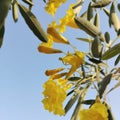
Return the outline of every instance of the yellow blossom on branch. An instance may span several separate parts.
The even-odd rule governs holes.
[[[105,105],[99,102],[97,102],[93,104],[90,109],[86,109],[80,110],[80,115],[79,113],[80,116],[80,120],[108,120],[108,114],[107,109]]]
[[[63,68],[56,68],[58,69],[46,70],[45,74],[48,76],[53,75],[65,69]]]
[[[59,19],[59,24],[56,23],[56,21],[53,21],[52,24],[49,25],[49,26],[54,28],[57,29],[62,33],[66,31],[66,26],[74,28],[79,28],[76,24],[74,20],[75,14],[73,8],[74,4],[71,4],[69,8],[66,12],[66,15],[62,18]]]
[[[51,27],[53,26],[47,28],[47,32],[50,36],[51,35],[52,38],[54,42],[66,44],[69,44],[69,41],[63,36],[56,31],[55,27]]]
[[[60,5],[64,3],[68,0],[49,0],[45,8],[45,9],[47,12],[48,13],[54,16],[54,15],[59,7],[62,6]]]
[[[73,54],[69,53],[65,56],[66,57],[60,58],[60,61],[61,59],[64,64],[68,64],[71,65],[70,71],[67,73],[66,78],[67,80],[80,66],[80,65],[84,64],[84,60],[85,54],[83,52],[77,51]]]
[[[54,49],[53,47],[53,43],[52,36],[48,35],[48,42],[46,44],[45,42],[41,43],[38,47],[38,51],[44,53],[49,54],[62,53],[62,51],[58,49]]]
[[[66,15],[58,21],[60,22],[59,25],[56,27],[58,28],[60,32],[65,32],[66,28],[66,26],[68,26],[74,28],[78,28],[78,27],[74,21],[75,14],[72,7],[75,5],[73,4],[71,4],[69,8],[66,12]]]
[[[43,88],[44,86],[43,96],[44,94],[44,99],[42,101],[44,105],[44,108],[50,112],[53,112],[55,114],[61,115],[60,116],[65,114],[65,111],[63,107],[63,103],[67,96],[66,91],[68,89],[71,87],[70,84],[67,84],[67,80],[62,79],[62,78],[55,80],[52,79],[52,75],[49,80],[46,82],[45,81]]]

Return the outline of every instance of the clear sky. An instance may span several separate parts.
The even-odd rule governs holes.
[[[42,86],[44,82],[48,79],[44,74],[44,71],[47,69],[55,68],[60,66],[61,64],[58,60],[59,55],[45,55],[38,52],[37,48],[40,42],[33,34],[28,28],[20,14],[19,15],[19,19],[17,23],[14,23],[12,17],[12,12],[10,11],[8,15],[6,23],[6,27],[3,46],[0,50],[0,120],[55,120],[69,120],[72,113],[72,110],[64,117],[55,116],[44,109],[42,104],[41,101],[43,98],[42,92],[43,90]],[[40,21],[41,24],[46,31],[47,24],[51,22],[52,18],[44,12],[44,8],[43,10],[45,4],[40,0],[34,0],[35,2],[35,6],[33,7],[33,11]],[[120,107],[120,101],[119,103],[120,95],[120,90],[119,88],[109,94],[109,103],[112,105],[113,111],[116,117],[116,120],[120,120],[120,113],[119,115]],[[78,44],[79,42],[78,48],[79,46],[80,50],[85,50],[83,42],[74,41],[76,33],[80,35],[76,37],[78,37],[84,33],[80,33],[74,31],[70,32],[71,29],[67,29],[70,30],[65,34],[68,38],[69,39],[73,39],[73,44]],[[58,13],[58,18],[60,16],[61,12],[64,13],[64,12],[59,10]],[[61,46],[66,52],[67,48],[63,45],[64,46]],[[71,2],[73,1],[75,0],[71,0]],[[66,8],[63,9],[67,9],[67,6]],[[104,21],[104,19],[101,20]]]

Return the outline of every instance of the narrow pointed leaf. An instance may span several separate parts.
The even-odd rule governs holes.
[[[113,2],[110,9],[110,13],[109,22],[110,20],[112,25],[113,23],[113,26],[116,32],[118,32],[120,28],[120,21],[118,16],[116,12],[115,11],[115,6]]]
[[[112,76],[112,74],[108,74],[108,75],[104,77],[104,78],[99,84],[99,95],[101,99],[103,95],[105,90],[106,90],[107,87],[111,80]]]
[[[71,91],[67,93],[67,96],[71,95],[74,91],[75,90],[71,90]]]
[[[22,0],[22,1],[31,6],[35,5],[32,3],[34,2],[32,2],[29,0]]]
[[[120,13],[120,2],[117,6]]]
[[[91,43],[92,41],[92,39],[86,38],[76,38],[76,39],[86,42]]]
[[[105,52],[102,56],[102,60],[106,60],[111,58],[115,56],[120,53],[120,43],[117,44]]]
[[[91,99],[89,100],[85,100],[81,102],[82,104],[91,105],[96,102],[94,101],[96,100]]]
[[[93,8],[91,6],[91,2],[90,2],[88,7],[87,14],[87,20],[90,21],[92,20],[93,16]]]
[[[91,46],[91,50],[92,54],[95,58],[100,58],[101,56],[102,50],[102,46],[101,42],[97,36],[93,41]]]
[[[14,23],[15,22],[19,21],[18,20],[18,5],[16,1],[13,1],[12,7],[12,11]]]
[[[94,25],[99,28],[100,31],[100,17],[98,13],[96,13],[94,21]]]
[[[67,79],[70,81],[77,81],[81,79],[80,77],[71,77]]]
[[[99,8],[104,7],[110,4],[111,2],[111,0],[98,0],[98,1],[92,4],[91,6],[95,8]]]
[[[105,103],[107,107],[108,115],[108,120],[115,120],[111,107],[106,103]]]
[[[73,7],[72,7],[75,15],[78,15],[82,8],[82,5],[84,1],[82,0],[77,0],[77,1]]]
[[[0,48],[1,48],[3,41],[3,40],[5,29],[4,25],[0,30]]]
[[[71,108],[78,98],[79,96],[79,94],[74,94],[68,102],[65,107],[65,113],[67,113]]]
[[[92,58],[89,58],[89,61],[94,62],[92,63],[98,64],[103,63],[101,62],[103,61]]]
[[[104,41],[105,40],[104,36],[99,29],[99,28],[94,25],[89,21],[88,21],[83,18],[79,17],[75,17],[75,21],[76,23],[79,27],[81,29],[87,33],[88,34],[92,36],[93,37],[97,37],[95,36],[99,35],[101,41]]]
[[[110,16],[110,11],[108,9],[104,8],[103,9],[103,10],[108,17]]]
[[[47,42],[47,37],[41,26],[39,22],[35,16],[31,11],[28,10],[30,9],[28,9],[24,6],[22,4],[18,4],[20,12],[28,26],[38,38],[39,39],[44,42]]]
[[[113,65],[117,65],[120,61],[120,53],[115,61],[115,64]]]
[[[110,34],[107,32],[105,32],[105,39],[106,43],[109,43],[110,41]]]

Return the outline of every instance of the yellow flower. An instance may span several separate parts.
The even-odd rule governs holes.
[[[56,68],[58,69],[46,70],[45,74],[48,76],[53,75],[57,73],[62,71],[63,70],[65,69],[63,68]]]
[[[48,32],[49,36],[50,34],[54,42],[66,44],[69,44],[69,41],[63,36],[56,31],[55,27],[51,26],[50,25],[47,29],[47,34]]]
[[[62,60],[63,63],[66,64],[70,64],[71,66],[70,71],[67,73],[66,78],[67,80],[76,70],[76,69],[80,67],[80,64],[81,66],[84,62],[84,58],[85,54],[83,52],[77,51],[73,54],[69,53],[64,57],[59,59]]]
[[[80,114],[80,120],[108,120],[108,114],[107,109],[105,105],[99,102],[97,102],[93,104],[90,109],[86,110],[88,109],[85,109],[81,110],[79,116]]]
[[[54,16],[54,14],[55,14],[57,10],[61,5],[62,4],[66,2],[66,0],[49,0],[45,8],[45,9],[47,12],[48,13]]]
[[[69,8],[66,12],[66,15],[62,18],[59,20],[59,25],[56,26],[56,28],[58,28],[60,32],[63,32],[61,33],[65,32],[66,28],[66,26],[68,26],[74,28],[78,28],[78,27],[75,22],[74,20],[74,16],[75,16],[72,6],[73,8],[73,4],[71,4]]]
[[[44,105],[44,108],[50,112],[53,112],[55,114],[61,115],[60,116],[65,114],[65,110],[63,108],[63,103],[66,98],[67,95],[65,89],[64,91],[64,86],[61,85],[56,82],[58,81],[54,81],[50,78],[46,83],[45,81],[43,88],[44,86],[43,96],[44,94],[44,99],[42,101]]]
[[[38,47],[38,51],[44,53],[49,54],[62,53],[62,51],[57,49],[51,48],[53,47],[53,43],[52,36],[48,35],[48,42],[46,44],[45,42],[41,43]]]

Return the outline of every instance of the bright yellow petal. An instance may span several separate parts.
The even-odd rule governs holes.
[[[75,28],[79,28],[78,25],[77,26],[74,20],[75,19],[71,19],[66,25],[69,27]]]
[[[57,73],[62,71],[63,70],[65,69],[63,68],[56,68],[58,69],[46,70],[45,74],[48,76],[53,75]]]
[[[81,110],[80,113],[80,120],[107,120],[103,118],[101,114],[96,111],[92,110]]]
[[[84,58],[85,54],[79,51],[77,51],[73,54],[69,53],[64,57],[59,59],[62,60],[63,63],[66,64],[70,64],[71,66],[70,70],[69,71],[66,76],[66,80],[67,79],[80,67],[84,62]]]
[[[47,3],[47,4],[45,8],[45,9],[47,13],[52,15],[53,17],[59,7],[64,3],[67,1],[65,0],[49,0]]]
[[[105,119],[106,117],[107,119],[108,115],[107,109],[105,105],[101,103],[96,103],[92,105],[91,109],[96,111],[100,113]]]
[[[48,41],[46,43],[44,42],[41,43],[40,46],[51,47],[53,46],[53,42],[52,38],[49,34],[47,35]]]
[[[53,77],[53,81],[55,79],[63,78],[62,77],[68,74],[65,72],[63,73],[53,75],[52,79]]]
[[[50,112],[53,112],[55,114],[61,115],[60,116],[65,114],[65,110],[63,108],[63,103],[66,98],[67,95],[65,90],[59,85],[54,81],[50,79],[49,81],[48,79],[48,81],[44,83],[44,92],[43,90],[44,99],[42,101],[44,105],[44,108]]]
[[[54,27],[48,27],[47,29],[47,33],[51,35],[53,39],[54,43],[55,42],[66,44],[69,44],[69,41],[63,36],[56,31]]]
[[[43,46],[39,45],[41,46],[38,46],[38,51],[44,53],[49,54],[62,53],[62,51],[57,49],[47,47]]]

